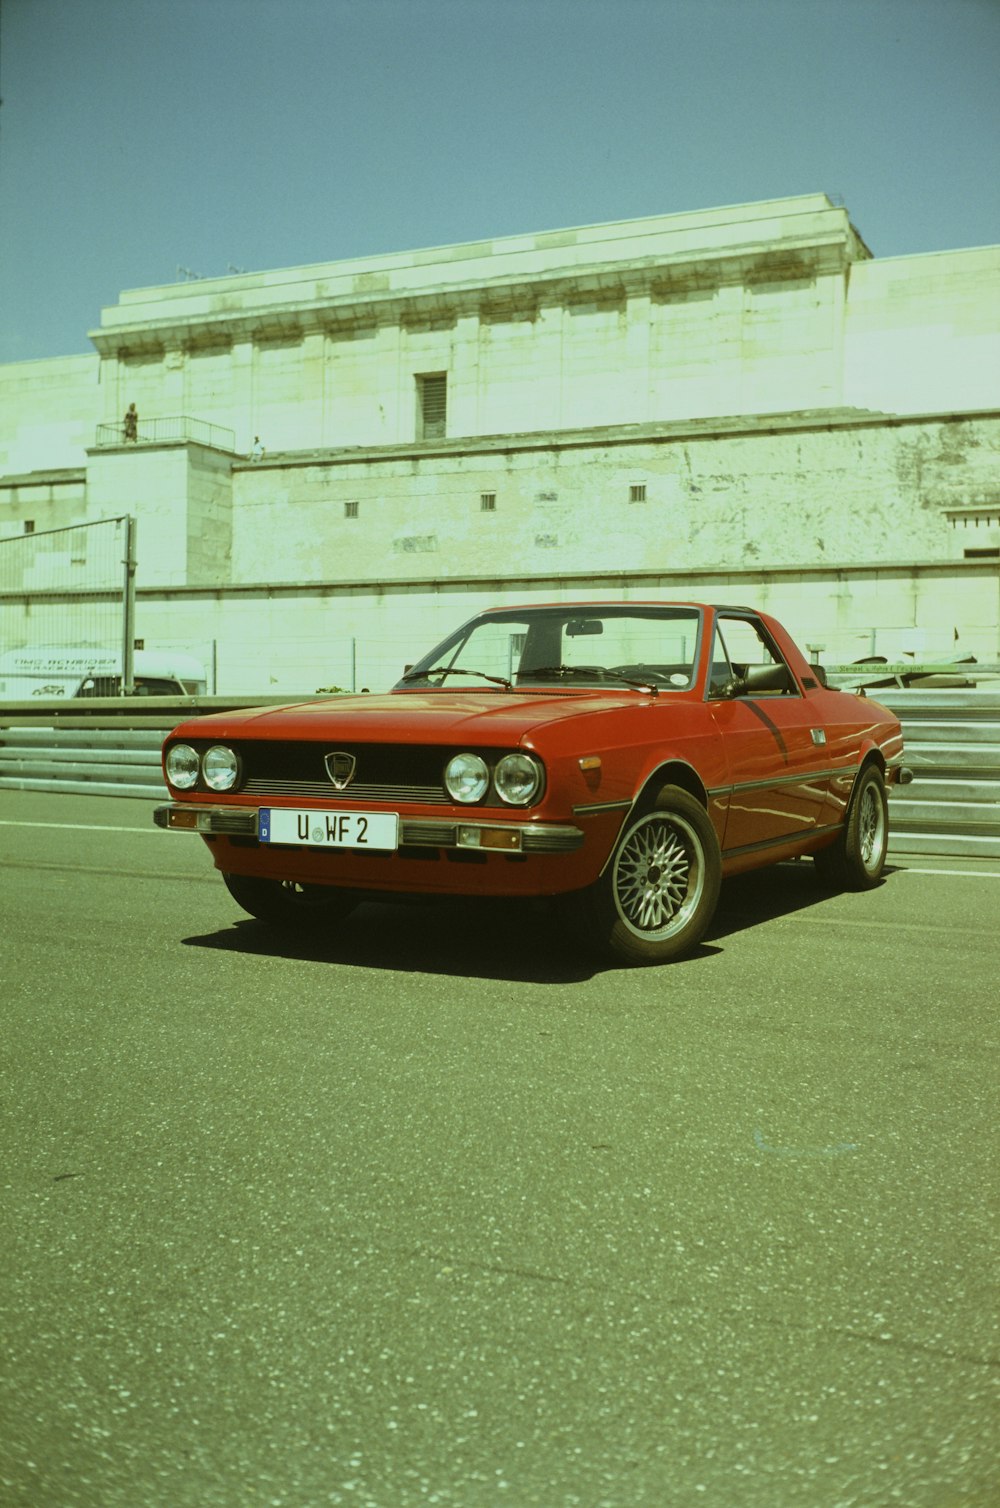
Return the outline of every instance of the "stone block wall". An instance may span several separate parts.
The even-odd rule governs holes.
[[[994,407],[1000,386],[1000,247],[988,247],[856,263],[849,272],[844,341],[844,390],[847,402],[874,410],[899,413],[956,412],[969,408]]]
[[[229,583],[231,566],[232,463],[229,457],[200,445],[184,442],[127,446],[92,451],[88,461],[88,510],[93,518],[131,515],[137,519],[137,557],[139,561],[139,579],[146,585],[192,585]]]
[[[233,512],[233,579],[237,581],[379,581],[480,573],[489,567],[531,574],[590,572],[598,563],[611,570],[697,569],[962,559],[968,544],[960,519],[995,493],[1000,467],[1000,416],[883,424],[842,414],[770,427],[690,430],[664,434],[550,436],[547,444],[521,437],[502,448],[458,444],[422,452],[348,454],[308,463],[236,467]]]
[[[455,606],[493,600],[513,583],[552,595],[589,581],[619,595],[644,582],[694,593],[697,583],[797,606],[792,577],[804,592],[801,620],[847,640],[875,630],[940,642],[957,627],[998,650],[1000,248],[873,261],[843,209],[815,196],[124,292],[92,334],[99,355],[0,368],[0,536],[128,513],[138,517],[139,585],[156,625],[145,636],[207,642],[249,691],[267,654],[282,685],[300,663],[324,683],[357,672],[357,643],[391,645],[372,654],[379,678],[413,633],[424,643],[453,626]],[[199,425],[180,425],[178,443],[95,446],[97,424],[118,425],[132,401],[144,422],[175,415],[233,431],[235,455],[193,443]],[[431,373],[447,380],[446,438],[421,439],[419,381]],[[268,449],[263,465],[247,461],[256,434]],[[341,669],[329,671],[331,620]]]
[[[0,365],[0,479],[84,466],[87,447],[94,443],[96,428],[101,419],[100,361],[95,354]]]

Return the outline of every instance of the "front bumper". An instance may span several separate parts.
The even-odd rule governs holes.
[[[575,852],[583,845],[584,833],[571,824],[508,822],[500,823],[478,820],[461,821],[400,817],[400,848],[460,849],[532,855],[563,855]],[[191,803],[172,803],[154,808],[154,824],[166,830],[195,832],[204,837],[222,836],[241,839],[248,845],[259,846],[259,809],[254,807],[214,806]]]

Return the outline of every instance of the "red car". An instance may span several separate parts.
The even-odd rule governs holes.
[[[334,924],[362,900],[399,896],[554,897],[598,952],[629,964],[665,963],[696,946],[714,915],[721,878],[807,854],[832,882],[864,890],[880,881],[888,842],[887,783],[907,780],[899,721],[877,702],[826,687],[823,670],[807,662],[775,619],[746,608],[635,601],[500,608],[474,617],[407,671],[387,695],[360,694],[194,718],[176,728],[165,741],[163,766],[173,800],[154,814],[159,826],[200,833],[236,902],[253,916],[271,924]]]

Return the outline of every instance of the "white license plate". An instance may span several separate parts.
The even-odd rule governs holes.
[[[261,843],[356,849],[395,850],[398,846],[398,815],[394,813],[379,813],[267,808],[260,810],[258,835]]]

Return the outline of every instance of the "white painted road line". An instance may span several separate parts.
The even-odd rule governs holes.
[[[67,830],[97,831],[159,835],[165,831],[152,825],[140,828],[108,825],[4,820],[0,818],[0,826],[7,827],[41,828]]]
[[[166,830],[151,825],[140,828],[99,824],[65,823],[9,820],[0,819],[0,827],[44,828],[48,829],[129,833],[163,836]],[[913,874],[984,879],[1000,879],[1000,870],[992,871],[981,870],[973,871],[918,867],[902,864],[893,870],[895,874]],[[890,866],[894,862],[890,856]]]
[[[928,875],[943,875],[951,877],[961,877],[995,879],[1000,879],[1000,871],[969,871],[934,868],[920,868],[908,865],[902,866],[895,870],[896,874],[905,873]]]

